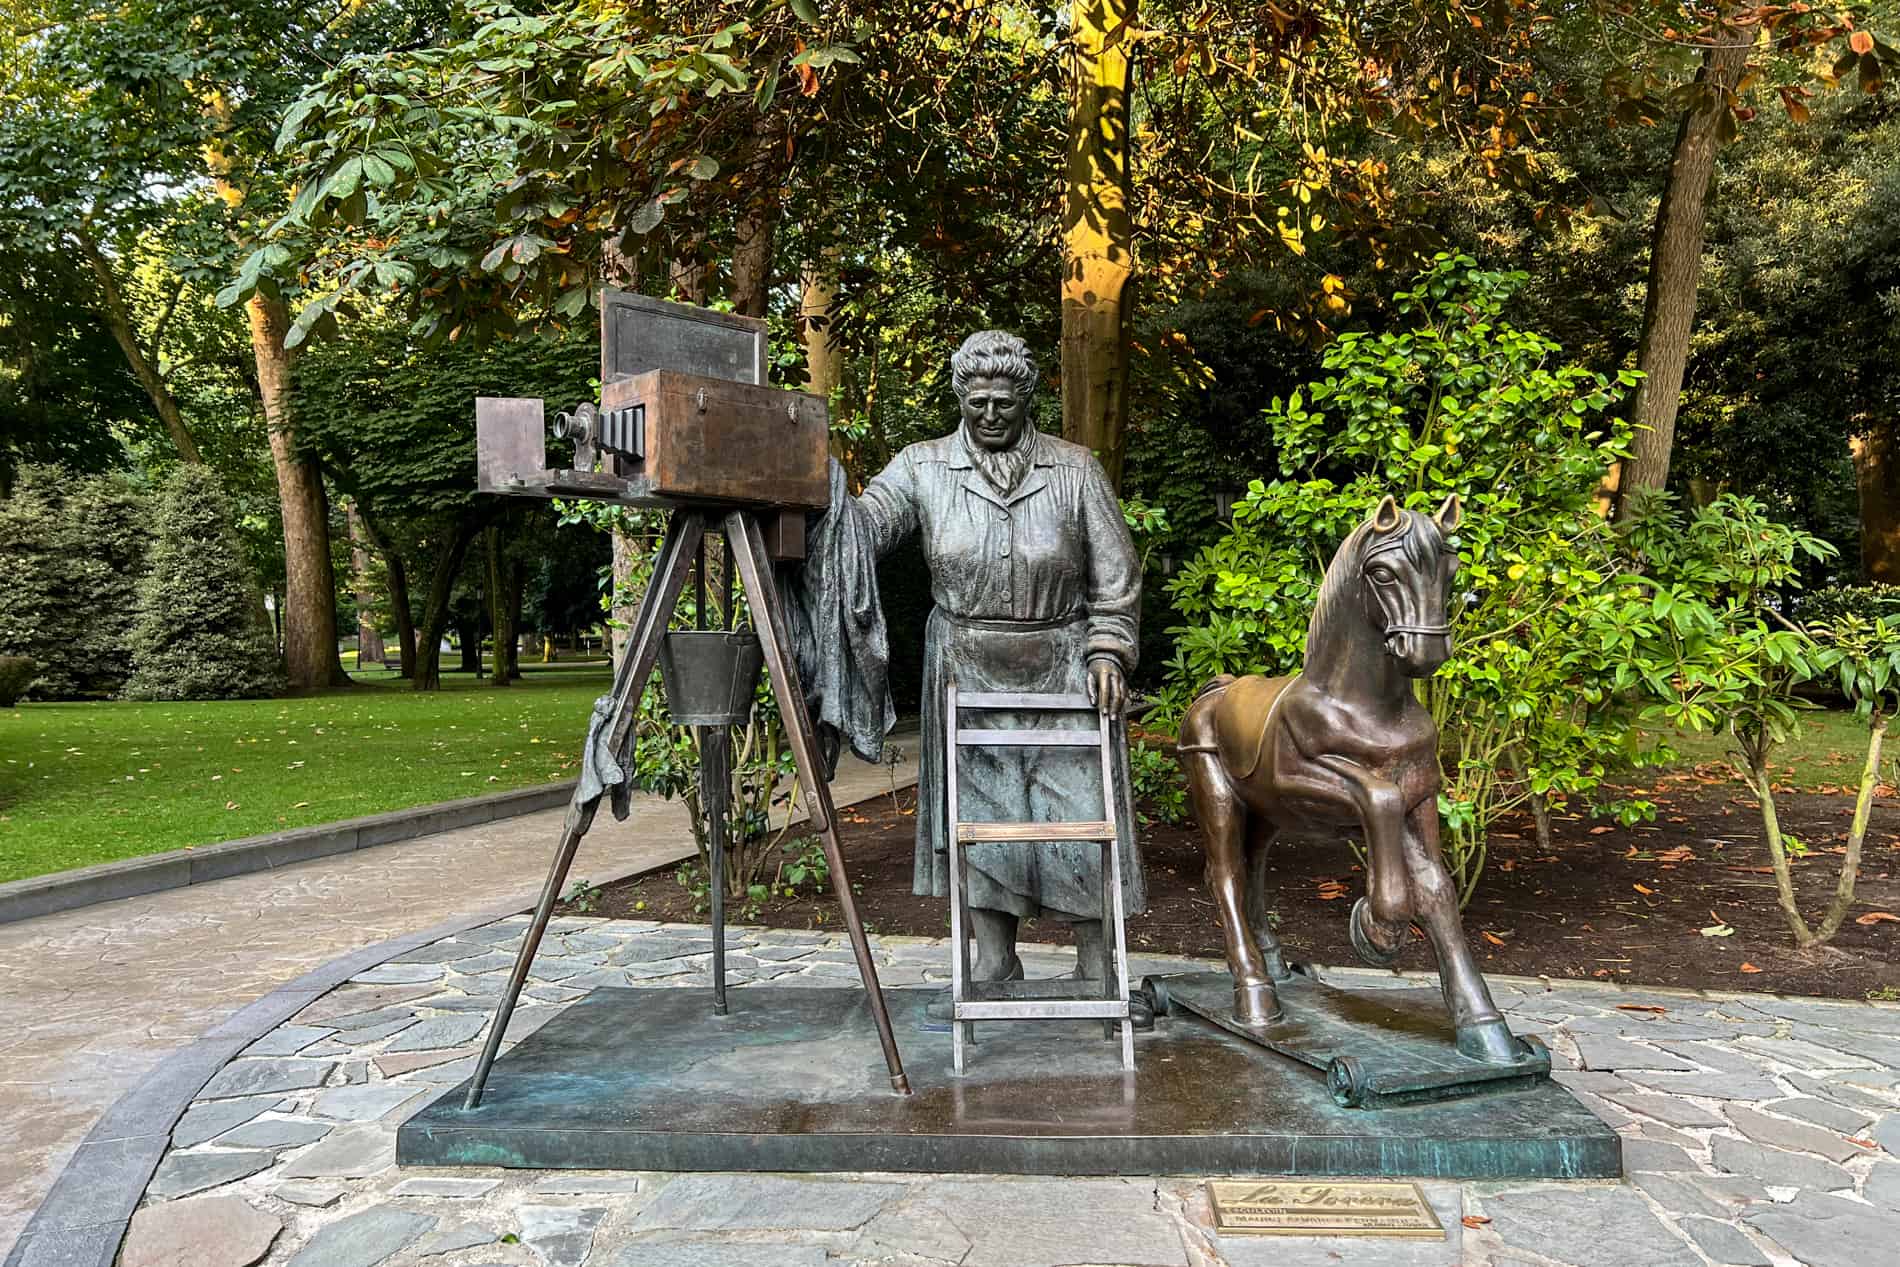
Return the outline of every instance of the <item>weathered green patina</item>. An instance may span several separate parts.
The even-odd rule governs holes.
[[[680,1170],[957,1172],[1088,1175],[1396,1175],[1445,1178],[1615,1178],[1621,1174],[1620,1138],[1560,1086],[1540,1079],[1474,1098],[1365,1111],[1336,1105],[1321,1074],[1194,1017],[1174,1016],[1139,1038],[1138,1071],[1125,1075],[1097,1023],[1014,1024],[961,1079],[951,1074],[949,1036],[924,1028],[929,989],[887,991],[892,1018],[904,1040],[916,1093],[906,1099],[883,1093],[871,1017],[862,991],[765,986],[734,991],[730,1015],[713,1017],[698,991],[600,989],[533,1034],[497,1063],[482,1106],[467,1112],[453,1089],[401,1126],[397,1156],[404,1164]]]

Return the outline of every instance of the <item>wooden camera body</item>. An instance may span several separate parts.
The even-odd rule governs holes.
[[[779,509],[776,530],[765,520],[774,555],[802,556],[804,512],[828,505],[828,406],[822,398],[765,384],[766,322],[608,289],[602,296],[602,400],[558,416],[553,436],[575,443],[575,462],[569,470],[547,468],[545,402],[534,398],[482,397],[477,400],[478,487],[485,492],[530,496],[586,498],[652,508],[715,504]]]

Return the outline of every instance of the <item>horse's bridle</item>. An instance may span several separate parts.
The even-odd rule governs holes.
[[[1380,585],[1367,575],[1372,560],[1382,553],[1402,552],[1404,536],[1364,552],[1360,560],[1360,574],[1369,591],[1382,623],[1380,634],[1382,640],[1398,634],[1450,637],[1452,630],[1450,623],[1423,624],[1392,621],[1379,593]]]

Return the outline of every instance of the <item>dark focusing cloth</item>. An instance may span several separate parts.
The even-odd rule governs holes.
[[[889,645],[876,577],[876,534],[870,516],[850,494],[841,465],[831,460],[828,510],[809,519],[804,564],[783,569],[781,577],[788,624],[801,684],[818,735],[828,779],[833,776],[842,740],[863,760],[876,763],[897,717],[888,681]]]

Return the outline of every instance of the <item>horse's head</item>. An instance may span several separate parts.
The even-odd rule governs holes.
[[[1421,679],[1434,673],[1450,656],[1451,638],[1448,610],[1451,583],[1459,562],[1451,539],[1462,518],[1461,501],[1455,492],[1430,516],[1401,508],[1389,494],[1377,506],[1360,536],[1359,565],[1366,617],[1381,637],[1386,654],[1395,658],[1407,676]]]

